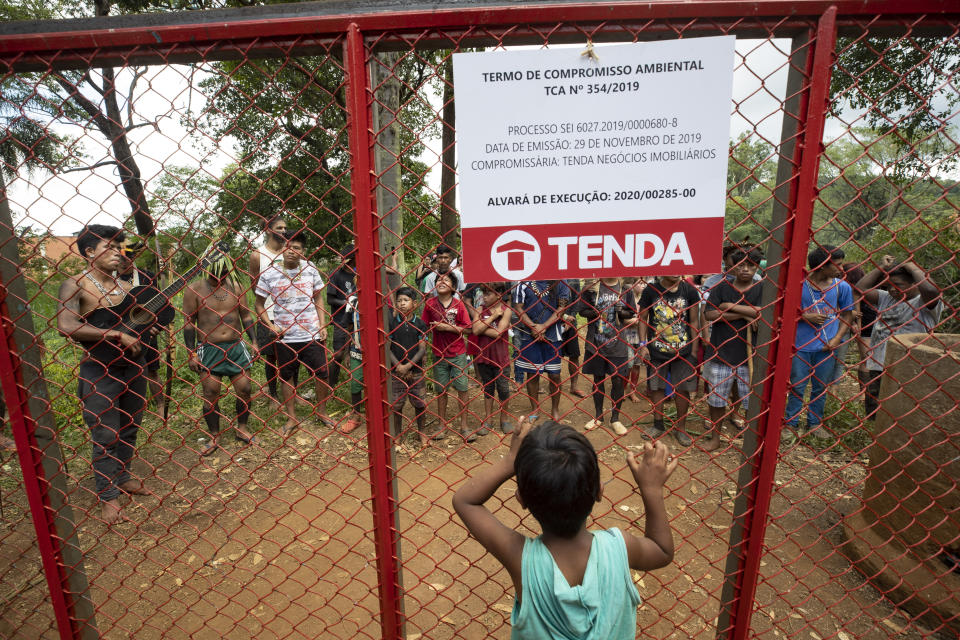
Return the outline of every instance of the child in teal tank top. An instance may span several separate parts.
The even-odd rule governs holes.
[[[673,560],[673,541],[663,499],[663,486],[679,462],[661,442],[645,444],[642,454],[627,454],[627,463],[640,490],[646,515],[644,536],[640,537],[616,528],[590,532],[585,525],[594,504],[603,498],[597,456],[587,437],[568,426],[549,421],[535,427],[525,418],[514,434],[508,455],[463,485],[453,497],[453,506],[471,534],[505,566],[515,586],[516,598],[511,618],[513,639],[586,640],[616,640],[636,637],[636,611],[640,600],[629,569],[648,571],[666,566]],[[530,539],[500,522],[484,504],[514,473],[517,478],[517,498],[521,506],[529,510],[544,530],[541,536]]]

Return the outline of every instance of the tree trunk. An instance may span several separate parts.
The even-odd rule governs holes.
[[[394,72],[399,60],[399,53],[380,53],[371,63],[372,86],[376,88],[372,109],[373,127],[377,137],[374,156],[375,172],[378,178],[376,197],[377,209],[381,222],[379,238],[380,253],[386,257],[398,253],[393,258],[401,268],[404,263],[402,254],[403,228],[402,210],[399,206],[402,188],[398,130],[397,124],[400,107],[400,87]]]
[[[455,142],[456,125],[453,82],[452,58],[448,58],[445,63],[442,120],[442,143],[441,161],[442,167],[440,189],[441,187],[441,211],[440,222],[441,242],[455,247],[459,222],[459,218],[456,206]]]
[[[144,237],[148,237],[154,235],[154,226],[139,169],[132,152],[126,133],[117,99],[114,70],[110,68],[101,69],[105,79],[104,102],[106,107],[109,130],[101,131],[109,140],[117,164],[122,186],[130,204],[138,233]]]
[[[95,123],[109,142],[117,164],[122,186],[129,202],[138,233],[145,238],[154,235],[155,230],[139,169],[130,147],[116,95],[115,71],[111,68],[103,68],[104,86],[104,102],[106,109],[106,118],[94,118]],[[109,15],[110,7],[110,0],[95,0],[96,15],[100,17]],[[78,103],[81,93],[77,90],[69,95]],[[81,106],[89,112],[89,108],[81,102]],[[128,100],[133,96],[127,96]]]

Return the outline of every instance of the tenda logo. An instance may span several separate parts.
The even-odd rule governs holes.
[[[556,247],[556,264],[559,269],[568,269],[572,265],[581,269],[622,267],[649,267],[655,265],[668,266],[674,263],[692,266],[693,260],[686,237],[685,232],[674,232],[665,243],[659,235],[648,233],[628,234],[619,238],[612,235],[566,236],[548,238],[547,244]]]
[[[523,280],[535,272],[540,263],[541,255],[540,245],[532,235],[524,231],[518,230],[511,230],[500,235],[493,243],[490,257],[493,268],[503,277],[508,280]]]
[[[680,231],[674,232],[666,239],[654,233],[632,233],[619,236],[610,234],[598,235],[569,235],[546,237],[546,245],[553,248],[542,253],[540,243],[533,235],[525,231],[515,229],[501,234],[491,246],[490,261],[495,271],[507,280],[523,280],[533,274],[545,260],[547,267],[559,270],[578,269],[588,270],[680,265],[691,266],[694,262],[685,233]]]

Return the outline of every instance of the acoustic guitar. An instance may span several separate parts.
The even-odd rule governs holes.
[[[170,298],[180,292],[196,275],[227,254],[229,247],[224,241],[217,241],[210,245],[196,265],[174,280],[160,291],[153,284],[134,287],[119,305],[116,312],[123,317],[126,332],[138,336],[143,336],[155,326],[165,327],[175,319],[176,311],[170,304]]]

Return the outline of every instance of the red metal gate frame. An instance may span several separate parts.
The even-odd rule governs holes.
[[[957,15],[955,0],[888,0],[875,2],[807,0],[747,2],[741,0],[575,3],[498,6],[478,0],[475,5],[437,11],[434,5],[417,10],[330,15],[318,14],[323,8],[309,5],[272,6],[269,11],[248,10],[187,13],[163,26],[134,16],[39,24],[33,29],[14,31],[0,25],[0,68],[3,72],[48,69],[52,59],[58,68],[83,67],[135,60],[140,64],[162,63],[189,58],[199,59],[204,53],[226,43],[241,44],[248,53],[274,48],[276,40],[307,36],[347,37],[344,48],[349,107],[351,170],[358,252],[359,304],[363,317],[376,319],[362,326],[363,343],[377,346],[367,350],[362,364],[368,392],[367,411],[375,542],[380,579],[381,625],[384,639],[400,640],[403,630],[401,576],[394,487],[395,476],[390,453],[385,373],[382,351],[385,335],[380,309],[385,301],[380,275],[383,262],[377,242],[376,179],[372,166],[373,135],[370,114],[371,96],[364,38],[384,33],[431,29],[470,32],[480,27],[503,27],[515,24],[598,22],[617,20],[700,19],[725,20],[732,24],[731,33],[772,23],[779,29],[805,28],[811,18],[818,21],[817,36],[812,46],[812,81],[805,90],[807,105],[800,166],[791,177],[796,181],[796,206],[788,234],[789,248],[779,283],[784,293],[779,311],[798,309],[804,259],[809,241],[820,149],[838,17],[879,16]],[[755,466],[744,530],[747,538],[739,548],[736,595],[730,606],[731,625],[723,632],[738,640],[748,636],[769,509],[792,352],[792,336],[797,324],[796,313],[781,313],[774,374],[763,387],[762,456]],[[32,443],[35,424],[27,406],[19,368],[20,355],[12,339],[6,288],[0,287],[3,334],[0,338],[0,384],[6,396],[42,560],[61,638],[80,638],[86,621],[76,619],[65,582],[61,542],[51,531],[56,514],[46,507],[43,490],[48,485],[39,462],[42,454]],[[369,390],[380,390],[379,402],[375,401]]]

